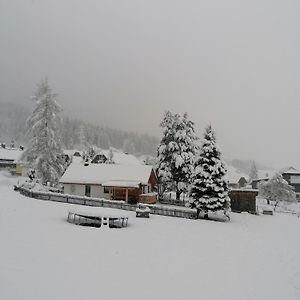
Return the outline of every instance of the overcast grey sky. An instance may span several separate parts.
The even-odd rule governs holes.
[[[221,148],[228,158],[256,159],[276,166],[293,165],[300,167],[300,2],[296,0],[202,0],[107,0],[83,1],[69,0],[0,0],[0,101],[27,102],[39,80],[47,76],[54,90],[60,94],[59,100],[67,114],[112,127],[158,135],[160,131],[158,125],[166,108],[181,114],[186,111],[195,123],[197,132],[202,135],[204,126],[210,123],[215,127]]]

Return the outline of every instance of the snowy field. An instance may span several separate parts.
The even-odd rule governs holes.
[[[289,214],[275,214],[275,216],[256,216],[245,214],[231,214],[232,221],[225,223],[210,221],[181,219],[151,215],[150,219],[136,219],[134,213],[129,213],[129,227],[121,229],[98,229],[73,225],[66,222],[67,212],[71,210],[99,211],[100,215],[114,210],[102,208],[93,208],[42,201],[27,198],[13,191],[12,186],[16,179],[0,175],[0,299],[6,300],[13,299],[131,299],[173,299],[300,299],[300,219]]]

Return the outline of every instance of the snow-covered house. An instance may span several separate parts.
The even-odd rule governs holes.
[[[156,195],[153,190],[157,183],[157,179],[154,171],[151,166],[141,165],[101,164],[93,164],[85,165],[72,163],[67,169],[60,181],[64,188],[64,193],[74,195],[108,199],[123,200],[127,203],[135,203],[139,202],[156,203]]]
[[[111,154],[109,150],[102,150],[101,153],[97,153],[93,159],[92,159],[91,163],[104,163],[110,159],[110,155],[112,155],[111,161],[112,160],[114,164],[130,165],[142,165],[143,163],[137,158],[133,155],[126,153],[115,151],[111,152]]]
[[[252,189],[258,189],[259,185],[261,182],[265,182],[269,180],[271,178],[276,174],[276,171],[274,170],[258,170],[258,178],[253,180],[252,179],[251,186],[252,184]]]
[[[227,171],[225,178],[227,181],[230,188],[242,188],[246,186],[247,184],[247,180],[248,176],[245,174],[237,170],[235,167],[227,165],[226,167]]]
[[[69,149],[67,150],[63,150],[63,152],[65,156],[66,162],[74,162],[81,163],[83,161],[82,156],[82,155],[81,151],[73,149],[74,150]]]
[[[20,175],[22,174],[22,166],[19,162],[23,152],[21,149],[9,148],[0,148],[0,169],[8,169],[13,173]]]
[[[293,167],[289,167],[281,172],[281,173],[283,177],[288,183],[289,185],[293,186],[296,193],[300,193],[300,171],[296,169]]]

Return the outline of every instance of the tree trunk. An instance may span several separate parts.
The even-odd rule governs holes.
[[[200,211],[199,207],[198,209],[197,207],[197,219],[199,219]]]
[[[205,220],[208,220],[208,212],[205,212],[204,217]]]
[[[181,191],[178,191],[177,189],[176,194],[176,200],[180,200]]]

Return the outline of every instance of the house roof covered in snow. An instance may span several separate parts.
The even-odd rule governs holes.
[[[14,149],[6,148],[7,149],[0,148],[0,160],[14,161],[18,161],[23,153],[23,151],[18,149]]]
[[[249,176],[246,174],[238,171],[235,167],[227,165],[226,167],[227,171],[226,176],[225,174],[225,179],[230,183],[238,183],[241,178],[243,177],[247,180]]]
[[[280,172],[283,174],[292,174],[299,175],[300,173],[300,171],[293,167],[289,167],[284,169]]]
[[[258,179],[257,179],[258,181],[263,180],[267,180],[273,177],[277,172],[276,170],[258,170]]]
[[[129,165],[107,164],[91,164],[87,166],[80,164],[72,163],[67,169],[65,173],[62,177],[60,181],[61,183],[88,184],[95,184],[120,186],[121,183],[123,187],[124,186],[137,186],[141,183],[142,184],[148,184],[151,173],[153,169],[151,166],[141,165]]]
[[[71,157],[74,156],[75,153],[80,153],[78,154],[82,155],[82,152],[78,150],[74,149],[65,149],[64,148],[63,153]]]
[[[133,155],[121,152],[119,152],[113,151],[113,160],[115,164],[130,165],[143,165],[143,163],[137,158]],[[104,154],[108,159],[109,155],[109,150],[103,150],[98,154]]]

